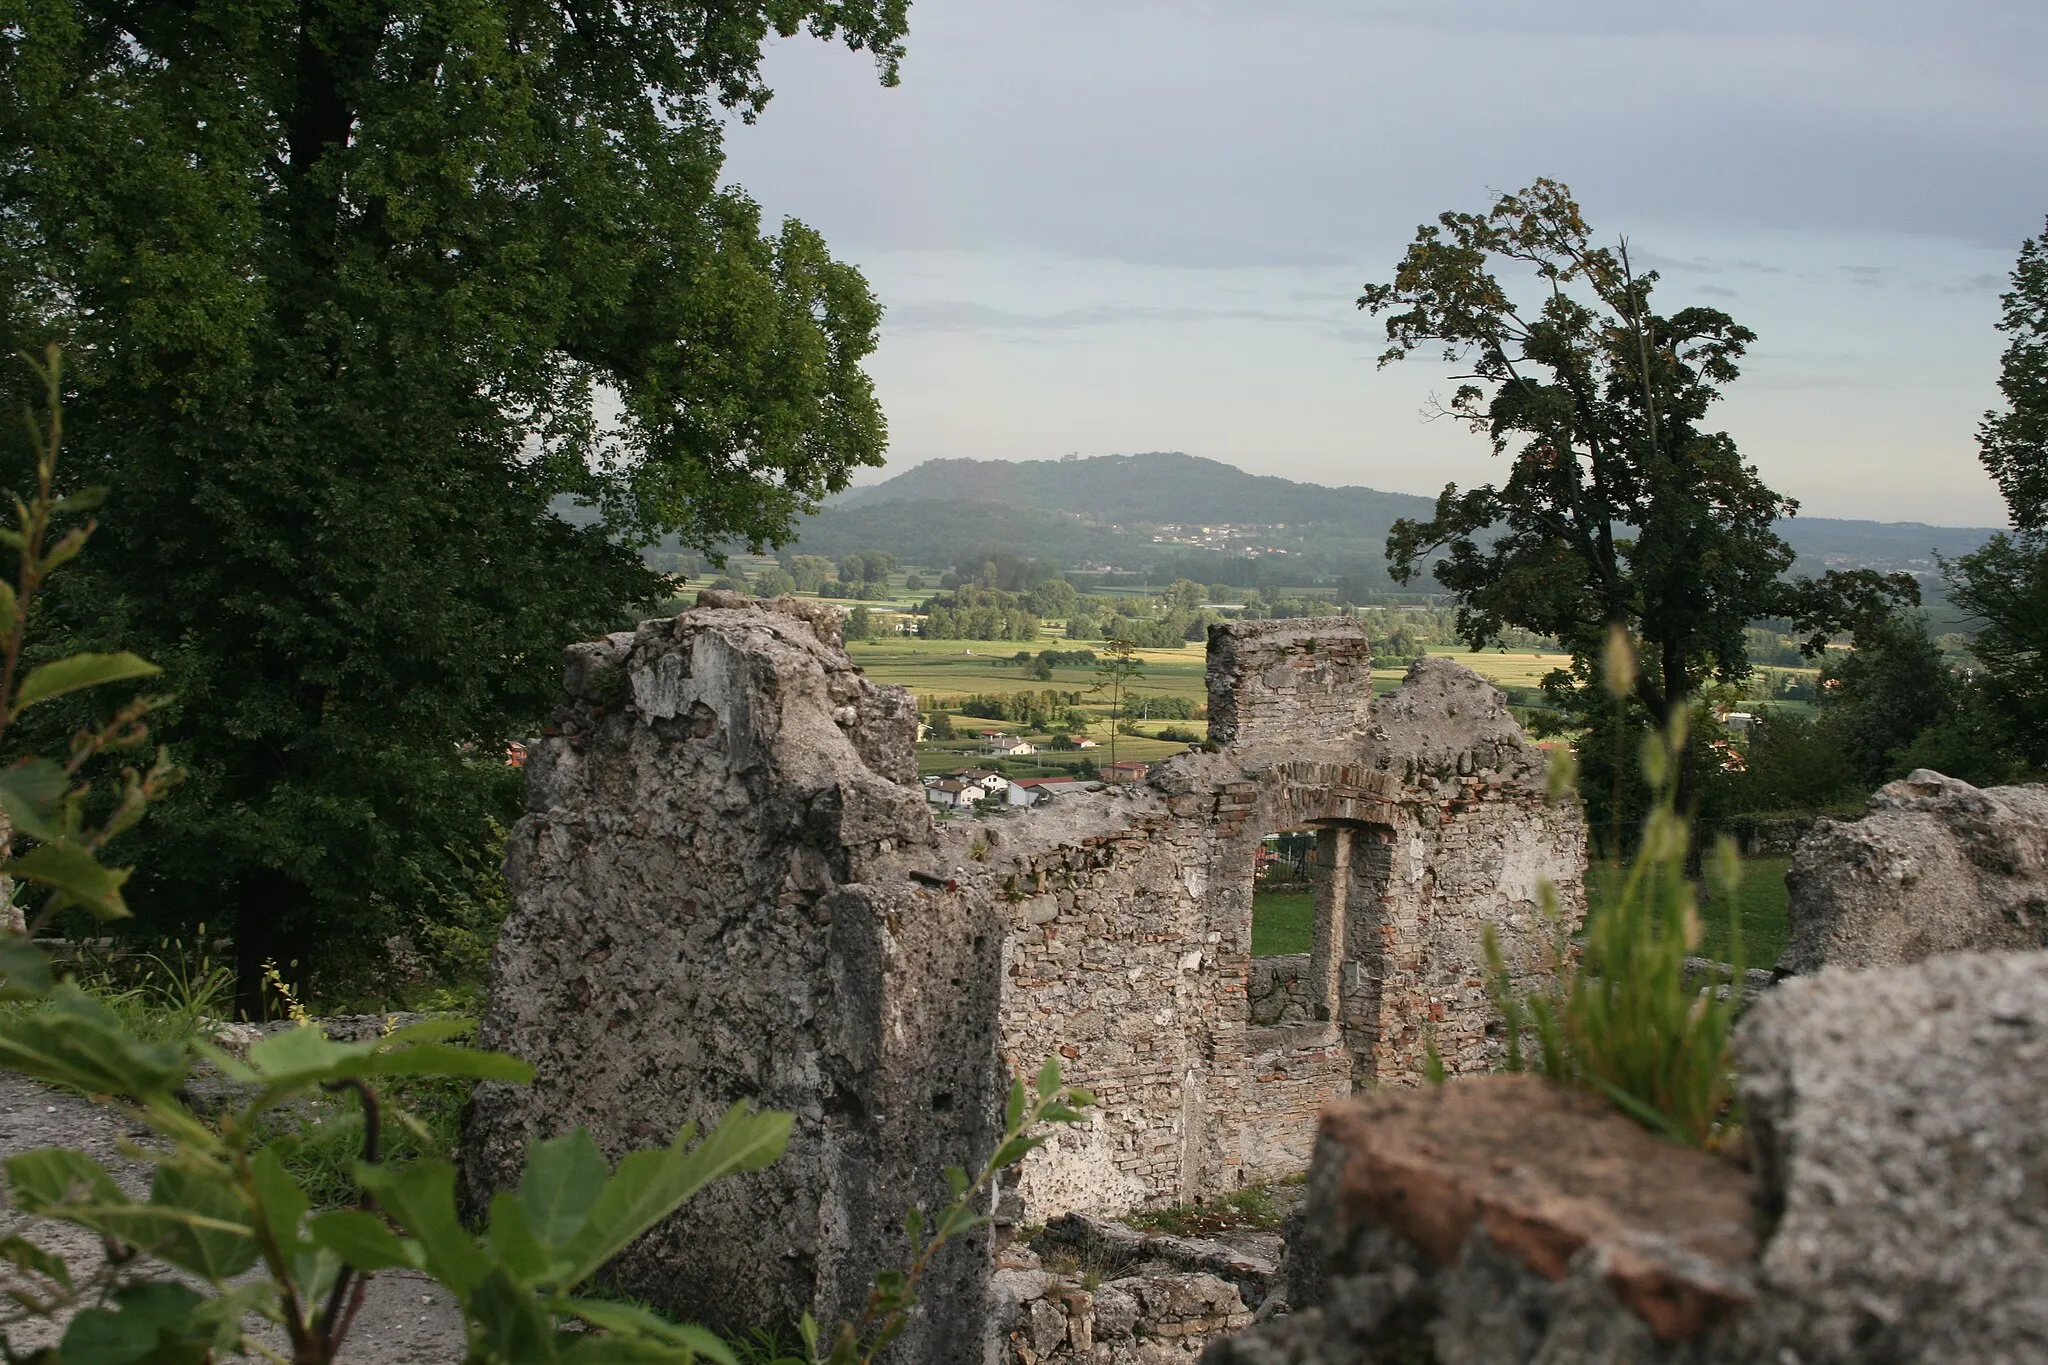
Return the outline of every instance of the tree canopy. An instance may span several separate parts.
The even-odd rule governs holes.
[[[2024,242],[2003,301],[1999,328],[2010,338],[2002,359],[1999,383],[2005,409],[1987,413],[1979,431],[1980,457],[2005,498],[2013,530],[1949,565],[1952,598],[1981,623],[1972,649],[1984,666],[1986,691],[2024,754],[2036,764],[2048,763],[2048,230]]]
[[[177,699],[159,730],[194,776],[149,833],[155,877],[136,902],[163,917],[233,919],[246,988],[255,963],[346,930],[361,941],[405,926],[393,909],[472,864],[517,800],[504,742],[537,729],[554,701],[561,647],[662,591],[633,550],[664,533],[693,548],[771,541],[884,449],[884,422],[860,363],[874,345],[879,312],[862,277],[798,221],[765,231],[756,204],[719,180],[725,110],[750,119],[768,102],[758,63],[767,36],[808,32],[870,51],[893,82],[908,0],[657,0],[614,8],[567,0],[204,0],[185,6],[93,0],[0,0],[0,349],[64,342],[71,359],[70,418],[80,480],[112,486],[95,555],[63,603],[73,647],[113,638],[163,664]],[[549,511],[565,496],[601,508],[601,522],[575,527]],[[0,448],[15,479],[20,447]]]
[[[1460,601],[1459,630],[1476,649],[1516,626],[1556,638],[1572,653],[1575,670],[1554,680],[1557,689],[1592,680],[1611,630],[1619,624],[1640,642],[1646,666],[1635,674],[1634,697],[1658,723],[1711,676],[1735,679],[1750,669],[1744,628],[1760,617],[1784,617],[1818,638],[1918,595],[1911,577],[1861,571],[1793,584],[1782,579],[1795,557],[1772,523],[1797,511],[1796,502],[1769,489],[1729,435],[1705,424],[1755,334],[1722,311],[1697,306],[1662,315],[1651,306],[1657,272],[1633,270],[1626,244],[1599,246],[1567,186],[1541,179],[1480,213],[1447,212],[1418,230],[1391,282],[1366,286],[1358,306],[1387,320],[1382,366],[1428,348],[1465,369],[1443,413],[1485,435],[1511,462],[1506,481],[1467,490],[1446,486],[1429,521],[1402,519],[1389,536],[1387,554],[1396,580],[1410,582],[1427,564]],[[1503,268],[1527,272],[1528,283],[1503,281]]]

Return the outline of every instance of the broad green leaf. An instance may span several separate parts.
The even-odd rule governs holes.
[[[251,1157],[250,1166],[265,1223],[273,1240],[280,1248],[290,1250],[302,1242],[301,1223],[310,1205],[310,1199],[273,1148],[265,1147]]]
[[[736,1172],[759,1169],[778,1160],[786,1148],[793,1115],[778,1111],[750,1113],[743,1102],[730,1108],[719,1125],[691,1150],[684,1150],[692,1131],[687,1126],[669,1148],[638,1151],[626,1157],[591,1204],[589,1220],[565,1248],[572,1269],[553,1283],[565,1289],[583,1282],[645,1231],[671,1213],[708,1182]]]
[[[419,1076],[475,1078],[517,1084],[530,1083],[534,1073],[530,1064],[506,1054],[435,1043],[426,1043],[373,1054],[348,1074],[368,1076]]]
[[[319,1027],[308,1025],[284,1030],[268,1036],[250,1047],[247,1062],[266,1085],[279,1086],[308,1084],[343,1074],[344,1069],[358,1065],[374,1053],[375,1044],[370,1042],[346,1044],[330,1041]]]
[[[335,1210],[316,1215],[307,1222],[307,1235],[314,1244],[332,1252],[348,1265],[360,1271],[371,1272],[392,1267],[421,1268],[424,1257],[419,1245],[397,1237],[376,1215],[360,1210]]]
[[[383,1047],[445,1041],[452,1038],[474,1035],[477,1028],[476,1018],[458,1015],[447,1015],[421,1020],[390,1032],[377,1041]]]
[[[48,955],[24,935],[0,932],[0,978],[4,978],[6,994],[15,998],[39,998],[47,995],[56,983]]]
[[[493,1267],[477,1284],[467,1305],[469,1316],[494,1359],[509,1365],[548,1365],[558,1359],[553,1323],[530,1292],[515,1283],[503,1266]]]
[[[4,1165],[13,1202],[24,1212],[40,1216],[65,1203],[114,1204],[128,1199],[101,1165],[79,1150],[52,1147],[35,1149],[7,1159]]]
[[[381,1205],[399,1226],[421,1246],[424,1267],[464,1303],[491,1266],[456,1214],[454,1166],[446,1161],[431,1158],[397,1170],[360,1163],[355,1167],[359,1181],[377,1196]]]
[[[351,1077],[394,1076],[454,1076],[524,1083],[532,1078],[531,1066],[505,1054],[430,1042],[392,1047],[391,1043],[412,1031],[406,1030],[387,1038],[346,1044],[330,1041],[318,1027],[299,1027],[267,1037],[249,1050],[249,1065],[265,1084],[276,1087],[296,1086]],[[436,1025],[432,1032],[446,1033],[446,1026]]]
[[[119,891],[130,875],[130,870],[104,867],[85,846],[64,839],[39,844],[25,854],[0,863],[0,874],[41,885],[57,892],[64,902],[74,903],[103,918],[127,918],[129,913]]]
[[[546,1299],[545,1306],[552,1312],[573,1316],[619,1337],[648,1337],[669,1345],[683,1347],[700,1357],[724,1365],[738,1365],[738,1359],[724,1340],[699,1325],[673,1323],[650,1311],[632,1304],[568,1297]]]
[[[49,808],[70,789],[71,779],[62,766],[47,758],[30,757],[0,770],[0,806],[17,832],[44,841],[56,840],[62,833],[48,821]]]
[[[236,1186],[229,1174],[161,1163],[153,1177],[149,1213],[155,1217],[195,1215],[212,1223],[170,1221],[154,1239],[147,1224],[139,1226],[144,1235],[128,1237],[166,1262],[217,1283],[235,1276],[255,1263],[260,1249]],[[227,1232],[213,1223],[235,1226],[237,1232]]]
[[[73,1286],[68,1266],[64,1260],[21,1236],[10,1236],[0,1240],[0,1258],[21,1270],[50,1280],[68,1290]]]
[[[19,711],[42,700],[113,682],[154,675],[162,670],[130,652],[98,653],[85,652],[43,664],[32,670],[20,684],[13,702],[13,710]]]
[[[1037,1097],[1042,1100],[1050,1099],[1060,1089],[1061,1071],[1056,1057],[1047,1057],[1036,1080]]]
[[[533,1236],[548,1246],[560,1247],[585,1225],[593,1201],[609,1176],[608,1166],[589,1130],[580,1127],[569,1134],[531,1145],[517,1194]]]
[[[90,1094],[123,1094],[145,1099],[168,1096],[184,1078],[190,1064],[181,1046],[148,1042],[127,1033],[108,1009],[68,982],[52,991],[47,1008],[0,1019],[0,1065],[55,1083],[72,1085]]]
[[[553,1267],[554,1259],[532,1232],[519,1197],[509,1191],[500,1191],[491,1199],[485,1243],[498,1260],[523,1282],[543,1281]]]
[[[200,1365],[209,1360],[217,1325],[201,1312],[205,1302],[194,1290],[171,1281],[150,1281],[117,1290],[111,1298],[117,1309],[89,1308],[71,1321],[59,1350],[63,1365]]]
[[[93,485],[82,488],[57,500],[52,509],[54,513],[82,512],[95,510],[101,506],[110,490],[105,485]]]

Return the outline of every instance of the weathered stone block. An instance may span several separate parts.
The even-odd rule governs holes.
[[[2036,785],[1979,789],[1929,770],[1920,770],[1877,791],[1865,816],[1853,822],[1821,821],[1800,843],[1787,874],[1791,941],[1779,966],[1792,973],[1811,973],[1824,966],[1890,967],[1956,951],[2020,951],[2048,947],[2048,787]]]
[[[1754,1005],[1737,1039],[1744,1098],[1759,1157],[1761,1200],[1774,1228],[1760,1264],[1773,1343],[1801,1362],[2018,1362],[2048,1360],[2048,1024],[2048,952],[2002,955],[1958,954],[1878,973],[1836,970],[1784,982]]]

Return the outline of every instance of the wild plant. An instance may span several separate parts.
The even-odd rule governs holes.
[[[1672,802],[1676,758],[1686,742],[1682,712],[1663,733],[1650,735],[1643,750],[1643,769],[1657,799],[1619,893],[1588,925],[1582,943],[1574,943],[1561,918],[1554,886],[1542,886],[1542,914],[1549,931],[1526,984],[1518,984],[1490,926],[1484,936],[1489,990],[1504,1027],[1505,1067],[1595,1091],[1651,1129],[1695,1146],[1716,1146],[1735,1124],[1735,1095],[1730,1043],[1745,981],[1739,915],[1732,924],[1732,960],[1726,987],[1698,980],[1685,961],[1701,936],[1695,888],[1684,874],[1689,830]],[[1732,889],[1741,874],[1733,843],[1724,838],[1717,847],[1716,874]]]

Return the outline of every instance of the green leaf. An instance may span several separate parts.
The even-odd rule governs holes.
[[[169,1281],[153,1281],[122,1288],[111,1297],[118,1310],[89,1308],[73,1319],[66,1332],[59,1352],[63,1365],[203,1365],[209,1358],[218,1328],[202,1310],[206,1301],[191,1288]]]
[[[507,1365],[545,1365],[558,1359],[553,1324],[531,1293],[514,1283],[504,1267],[492,1267],[476,1286],[467,1305],[468,1313],[492,1358]]]
[[[148,1217],[167,1220],[153,1238],[151,1224],[137,1224],[138,1234],[128,1239],[149,1248],[159,1259],[216,1283],[237,1275],[255,1263],[261,1253],[233,1178],[224,1171],[198,1169],[174,1164],[160,1164],[153,1179]],[[181,1221],[187,1214],[213,1221],[206,1223]],[[212,1224],[231,1224],[239,1230],[232,1233]]]
[[[18,1269],[52,1281],[68,1291],[73,1286],[68,1266],[64,1260],[21,1236],[10,1236],[0,1240],[0,1258]]]
[[[1014,1081],[1005,1105],[1005,1131],[1017,1131],[1022,1125],[1028,1100],[1022,1079]]]
[[[546,1299],[544,1306],[551,1312],[576,1317],[619,1338],[647,1337],[672,1346],[682,1347],[700,1357],[725,1365],[738,1365],[738,1359],[724,1340],[699,1325],[673,1323],[648,1310],[625,1303],[567,1297]]]
[[[43,664],[32,670],[19,686],[11,709],[18,712],[39,701],[104,684],[158,674],[162,670],[130,652],[96,653],[86,652]]]
[[[82,512],[95,510],[102,505],[109,491],[108,486],[95,485],[82,488],[56,501],[52,508],[53,513]]]
[[[1048,1100],[1059,1091],[1061,1082],[1061,1071],[1056,1057],[1048,1057],[1042,1066],[1035,1083],[1039,1100]]]
[[[38,840],[52,841],[63,833],[48,821],[48,811],[71,787],[71,778],[61,765],[47,758],[29,757],[0,770],[0,806],[16,830]]]
[[[352,1043],[333,1042],[316,1025],[285,1030],[250,1047],[248,1063],[265,1085],[276,1087],[302,1086],[349,1077],[400,1076],[468,1077],[524,1084],[532,1078],[531,1066],[505,1054],[435,1043],[391,1047],[393,1041],[413,1032],[405,1029],[389,1038]],[[425,1036],[446,1035],[447,1026],[436,1024]]]
[[[367,1076],[416,1076],[473,1078],[519,1084],[531,1082],[534,1072],[531,1065],[507,1054],[435,1043],[428,1043],[387,1051],[378,1051],[348,1074]]]
[[[13,1202],[24,1212],[44,1216],[66,1202],[108,1204],[128,1201],[106,1170],[89,1156],[77,1150],[51,1147],[36,1149],[5,1160],[4,1165]]]
[[[370,1057],[376,1048],[373,1042],[343,1044],[329,1040],[319,1027],[306,1025],[271,1034],[249,1048],[248,1063],[266,1085],[277,1086],[303,1085],[334,1078]]]
[[[377,1196],[382,1207],[421,1248],[424,1268],[466,1304],[470,1293],[491,1269],[489,1261],[458,1218],[455,1199],[455,1167],[442,1159],[427,1159],[397,1170],[360,1163],[355,1166],[359,1182]]]
[[[545,1245],[560,1248],[586,1224],[592,1204],[610,1174],[602,1153],[587,1128],[580,1127],[569,1134],[531,1145],[517,1194],[532,1235]]]
[[[492,1197],[484,1243],[498,1260],[523,1281],[531,1282],[545,1280],[556,1263],[548,1250],[535,1236],[518,1196],[509,1191],[501,1191]]]
[[[129,914],[119,890],[129,877],[130,870],[107,868],[84,846],[62,838],[38,844],[26,854],[0,862],[0,874],[42,885],[56,891],[63,902],[77,904],[104,918],[126,918]]]
[[[266,1226],[277,1246],[288,1250],[299,1246],[302,1240],[301,1223],[310,1205],[309,1197],[290,1172],[274,1148],[267,1146],[251,1156],[250,1167]]]
[[[38,998],[48,995],[56,982],[48,956],[27,937],[11,933],[0,933],[0,979],[4,979],[6,995],[13,998]]]
[[[48,1007],[0,1019],[0,1064],[53,1083],[71,1085],[90,1094],[122,1094],[140,1099],[167,1098],[184,1078],[190,1064],[183,1049],[174,1044],[148,1042],[127,1033],[108,1009],[67,982],[50,992]]]
[[[708,1182],[736,1172],[759,1169],[779,1159],[786,1148],[792,1116],[779,1110],[748,1113],[744,1102],[730,1108],[719,1125],[691,1150],[685,1150],[694,1126],[686,1126],[669,1148],[640,1151],[627,1156],[593,1201],[588,1221],[565,1248],[572,1268],[553,1282],[564,1289],[584,1281],[644,1232],[672,1212]]]
[[[332,1253],[357,1271],[370,1272],[388,1268],[421,1268],[424,1258],[419,1246],[397,1237],[377,1215],[360,1210],[335,1210],[316,1215],[307,1222],[307,1235],[313,1244]]]

